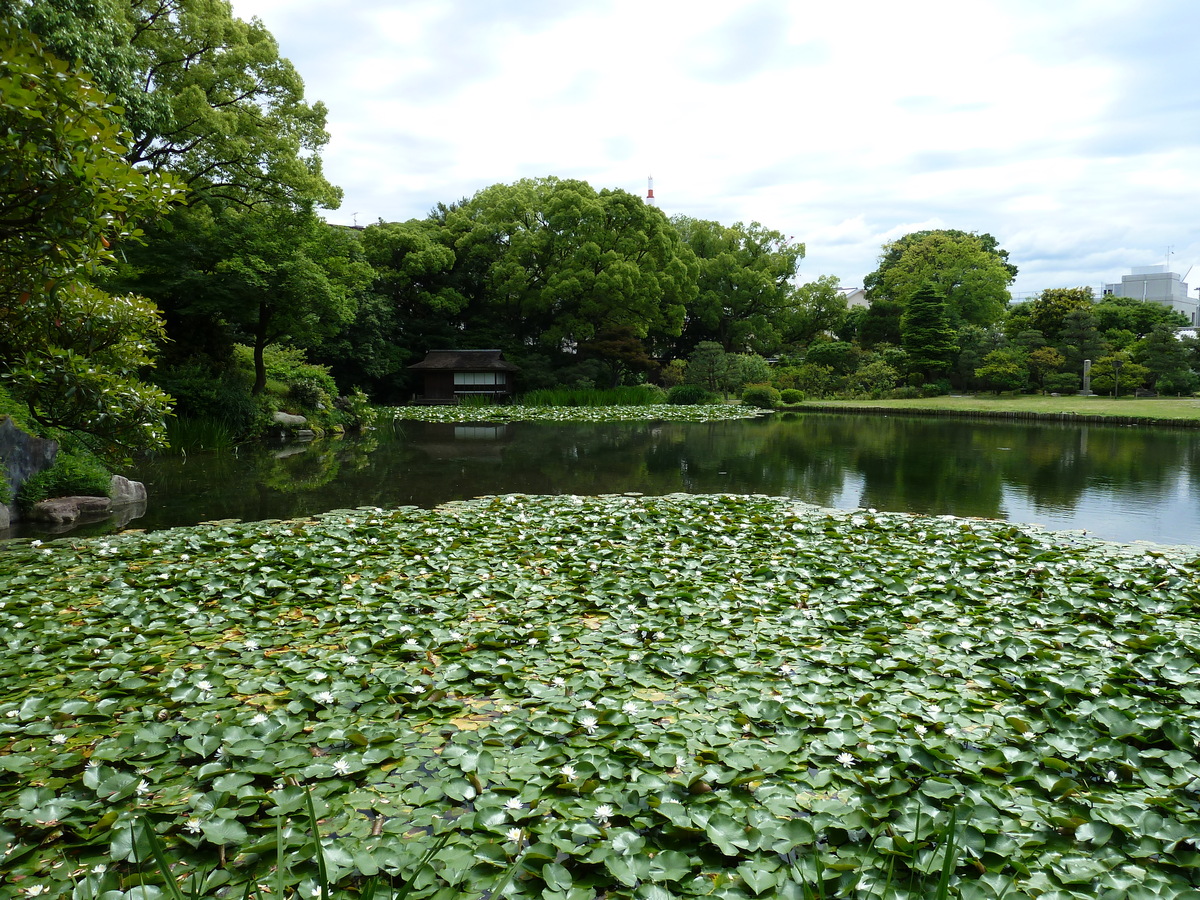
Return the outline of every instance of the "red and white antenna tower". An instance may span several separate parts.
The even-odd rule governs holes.
[[[655,207],[656,203],[654,196],[653,181],[653,176],[648,176],[648,189],[646,199],[647,204]]]

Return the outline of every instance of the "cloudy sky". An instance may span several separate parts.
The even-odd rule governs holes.
[[[1020,269],[1013,293],[1117,281],[1134,266],[1165,264],[1200,286],[1200,59],[1192,43],[1200,27],[1200,2],[1185,0],[773,0],[713,3],[707,0],[382,0],[232,0],[236,17],[261,19],[305,79],[307,97],[328,105],[331,140],[323,155],[328,177],[345,190],[345,202],[329,221],[364,224],[423,217],[436,202],[462,199],[493,183],[553,175],[645,195],[650,174],[662,210],[722,222],[757,221],[807,244],[801,282],[829,274],[854,287],[876,266],[881,244],[916,229],[949,228],[993,233]]]

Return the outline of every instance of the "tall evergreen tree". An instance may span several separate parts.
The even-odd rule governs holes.
[[[911,370],[931,380],[948,372],[956,351],[953,329],[949,326],[945,300],[930,287],[926,286],[912,295],[901,318],[901,345],[908,355]]]

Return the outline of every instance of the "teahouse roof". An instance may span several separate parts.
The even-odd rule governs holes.
[[[505,360],[500,349],[490,350],[429,350],[425,359],[419,363],[408,366],[409,369],[426,370],[483,371],[519,371],[519,367]]]

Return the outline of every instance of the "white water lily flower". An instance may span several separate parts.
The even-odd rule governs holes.
[[[210,692],[214,689],[212,683],[205,679],[201,679],[195,686],[202,692]]]
[[[151,793],[151,785],[149,781],[143,778],[136,787],[136,791],[139,796],[145,796]]]
[[[332,766],[334,772],[339,775],[342,776],[349,774],[351,767],[350,763],[344,759],[338,759]]]
[[[562,687],[566,685],[566,679],[560,676],[557,676],[552,679],[552,684],[557,687]]]
[[[506,833],[507,840],[518,843],[521,842],[523,833],[522,829],[514,827],[509,829]]]
[[[323,704],[332,704],[336,699],[334,694],[330,691],[324,691],[317,693],[314,697],[314,699]]]
[[[638,709],[637,704],[632,701],[627,701],[622,707],[623,712],[629,715],[637,713]]]
[[[52,736],[51,741],[52,743],[60,745],[65,744],[68,739],[66,734],[59,733]]]
[[[569,779],[573,779],[576,777],[577,773],[575,769],[572,765],[568,764],[563,766],[560,771],[563,776]]]
[[[598,821],[602,824],[606,824],[614,813],[613,808],[607,804],[601,804],[596,807],[595,811],[595,815]]]
[[[856,765],[857,761],[849,752],[842,752],[836,757],[836,761],[844,767],[847,768],[851,768]]]
[[[524,805],[517,797],[512,797],[507,799],[504,805],[506,809],[513,810],[523,809]]]
[[[107,871],[107,867],[106,864],[101,863],[93,866],[91,870],[92,874],[100,875]]]
[[[254,716],[251,720],[251,725],[260,725],[266,723],[268,720],[268,716],[260,712]]]
[[[31,897],[40,895],[50,889],[45,885],[34,885],[24,890],[26,895]]]
[[[247,639],[244,643],[244,645],[247,650],[254,651],[258,649],[260,645],[258,641],[254,639]]]
[[[922,724],[917,724],[914,728],[914,730],[918,736],[924,736],[927,732],[927,727]]]
[[[589,700],[585,700],[581,702],[581,707],[588,709],[595,709],[595,703]]]
[[[596,732],[598,720],[593,716],[583,716],[580,720],[580,725],[586,730],[588,734],[592,734]]]

